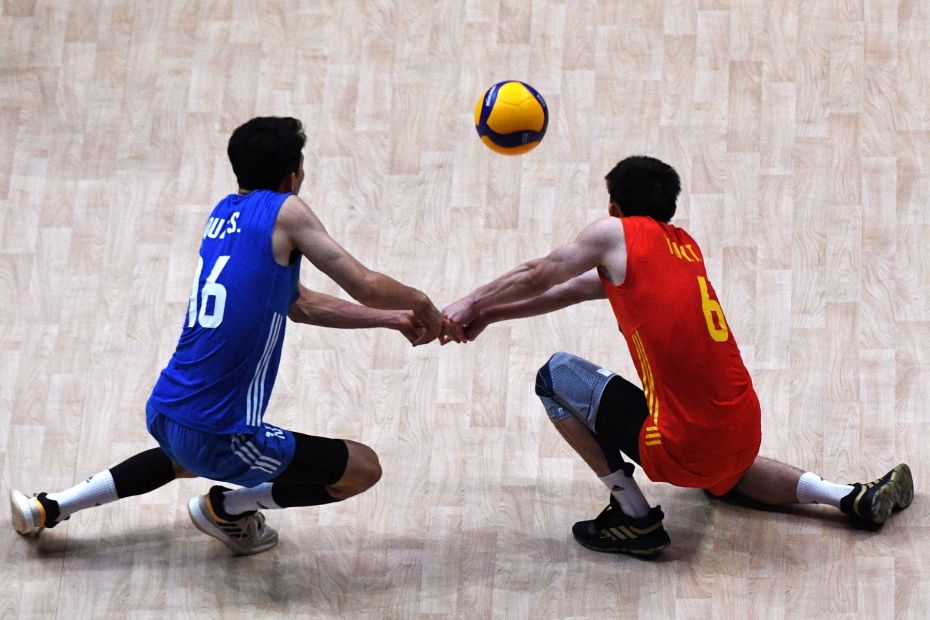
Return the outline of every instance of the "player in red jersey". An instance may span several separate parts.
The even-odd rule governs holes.
[[[452,325],[450,340],[473,341],[490,323],[546,313],[587,300],[608,298],[643,385],[640,389],[616,374],[568,353],[556,353],[537,373],[536,390],[556,428],[611,491],[610,503],[595,520],[577,522],[572,530],[577,542],[593,550],[655,556],[671,542],[661,523],[664,516],[659,507],[651,508],[633,479],[633,463],[622,460],[621,453],[642,466],[649,479],[724,494],[733,491],[767,505],[819,502],[837,507],[862,526],[877,530],[894,511],[908,507],[914,495],[909,467],[902,463],[873,483],[837,484],[758,454],[761,437],[759,401],[713,287],[708,280],[700,247],[687,232],[668,223],[675,211],[681,182],[673,168],[656,159],[640,156],[624,159],[606,176],[610,215],[587,226],[573,241],[552,251],[548,256],[526,262],[444,309]]]

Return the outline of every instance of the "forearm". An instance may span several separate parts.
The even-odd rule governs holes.
[[[469,296],[473,308],[480,313],[490,308],[501,308],[508,305],[523,302],[530,302],[539,297],[543,297],[551,284],[545,274],[539,259],[535,259],[522,264],[492,281],[476,289]]]
[[[399,330],[415,347],[431,341],[438,337],[443,329],[444,319],[427,295],[416,289],[404,285],[383,274],[371,270],[362,281],[361,296],[353,295],[358,301],[371,309],[389,310],[396,323],[389,326]]]
[[[503,321],[530,317],[548,313],[579,303],[587,299],[582,297],[565,285],[560,285],[552,288],[540,295],[515,302],[491,306],[479,311],[484,321],[489,324]]]
[[[355,298],[361,303],[373,309],[422,311],[433,304],[423,292],[405,285],[382,273],[371,271],[363,288]]]
[[[300,297],[292,305],[289,312],[289,317],[296,322],[333,328],[350,329],[356,329],[382,327],[391,327],[394,314],[387,310],[377,309],[368,307],[303,288]]]

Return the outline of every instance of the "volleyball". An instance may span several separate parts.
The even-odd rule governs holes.
[[[477,133],[486,146],[496,152],[506,155],[517,155],[525,153],[536,147],[545,135],[548,123],[548,110],[544,99],[533,87],[522,82],[509,80],[497,83],[490,87],[478,101],[475,109],[474,120]]]

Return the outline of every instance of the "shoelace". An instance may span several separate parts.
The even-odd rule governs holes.
[[[612,515],[615,508],[612,503],[608,505],[595,519],[595,525],[600,528],[603,529],[606,522]],[[651,508],[644,519],[650,517],[655,516],[657,521],[662,521],[664,518],[664,513],[661,509],[661,506],[656,506]]]
[[[603,529],[606,521],[612,516],[613,510],[613,504],[609,504],[595,519],[595,525],[599,528]]]
[[[263,514],[256,512],[255,514],[246,518],[247,522],[244,526],[240,526],[241,532],[239,537],[239,541],[256,540],[260,538],[263,532],[265,519]]]

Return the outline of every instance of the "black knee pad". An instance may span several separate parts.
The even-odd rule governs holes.
[[[296,442],[295,455],[285,471],[273,480],[305,484],[332,485],[340,479],[344,473],[348,462],[348,447],[343,440],[312,436],[294,432]]]

